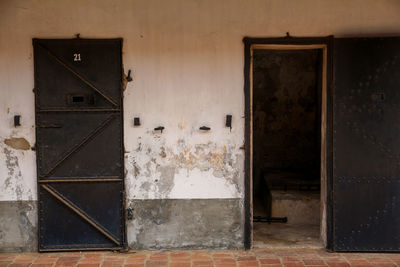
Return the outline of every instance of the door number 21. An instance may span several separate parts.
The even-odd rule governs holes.
[[[75,53],[74,56],[74,61],[81,61],[81,54],[79,53]]]

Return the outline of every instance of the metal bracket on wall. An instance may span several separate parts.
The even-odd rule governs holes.
[[[211,128],[206,126],[201,126],[199,129],[203,131],[207,131],[211,130]]]
[[[14,125],[15,127],[20,126],[21,126],[20,120],[21,116],[19,115],[15,115],[14,118]]]
[[[133,213],[134,209],[132,208],[128,208],[126,209],[127,217],[126,215],[127,220],[133,220]]]
[[[128,74],[126,78],[127,82],[131,82],[133,79],[131,76],[131,71],[129,68],[128,73]]]
[[[159,127],[154,128],[154,131],[161,131],[161,134],[165,128],[166,127],[161,126],[157,126]]]

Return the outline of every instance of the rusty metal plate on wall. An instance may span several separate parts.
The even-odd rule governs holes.
[[[400,38],[345,38],[335,39],[334,48],[334,66],[335,74],[334,103],[333,145],[333,200],[334,250],[341,251],[400,251],[400,96]]]
[[[121,51],[122,39],[93,40],[85,39],[54,40],[34,39],[36,124],[36,140],[39,207],[39,251],[97,249],[116,249],[123,248],[125,244],[124,193],[123,137],[123,128],[121,86],[122,72]]]

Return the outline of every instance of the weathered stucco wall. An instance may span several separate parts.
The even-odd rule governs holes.
[[[231,214],[237,214],[243,223],[243,171],[244,152],[240,149],[244,141],[243,47],[242,40],[243,36],[283,36],[288,30],[293,36],[354,35],[366,35],[400,33],[400,2],[396,0],[307,0],[303,1],[289,0],[203,0],[161,0],[135,1],[77,0],[53,1],[49,0],[27,1],[0,0],[0,201],[37,201],[36,188],[35,152],[27,148],[26,142],[12,138],[23,138],[34,147],[34,114],[32,38],[70,38],[79,32],[83,38],[105,38],[124,37],[123,58],[125,69],[133,69],[134,82],[128,84],[124,96],[124,100],[127,198],[130,203],[140,203],[140,199],[154,203],[145,205],[151,210],[157,210],[160,199],[172,199],[188,211],[187,199],[203,199],[236,200],[229,207]],[[132,247],[160,247],[144,238],[140,238],[140,231],[154,232],[159,226],[156,221],[142,219],[128,224],[128,241]],[[215,211],[198,203],[199,214],[206,216],[220,215],[220,220],[208,221],[209,226],[226,229],[221,222],[227,212],[215,212],[224,209],[224,205],[215,205]],[[240,236],[231,237],[231,242],[218,243],[218,235],[207,244],[211,246],[239,246],[243,234],[235,230]],[[162,228],[166,236],[159,244],[186,245],[166,232],[174,230],[173,226]],[[233,130],[224,127],[225,114],[233,114]],[[22,126],[15,128],[12,123],[14,114],[22,115]],[[136,116],[141,117],[142,127],[133,127],[132,120]],[[166,127],[162,134],[153,132],[153,128],[160,125]],[[211,132],[202,133],[197,129],[203,125],[211,127]],[[190,244],[191,247],[201,246],[201,238]],[[24,211],[19,215],[9,211],[22,221],[25,215]],[[185,227],[181,235],[192,233],[192,229]],[[0,231],[8,231],[2,222]],[[197,225],[204,226],[204,222],[197,220]],[[209,233],[203,230],[203,237]],[[24,246],[21,242],[16,247]]]

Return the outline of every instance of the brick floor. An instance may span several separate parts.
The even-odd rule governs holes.
[[[110,252],[82,252],[60,253],[0,253],[0,267],[50,267],[61,266],[70,267],[74,266],[83,267],[116,267],[120,266],[133,267],[318,267],[322,266],[337,267],[346,267],[353,266],[357,267],[368,266],[384,267],[391,266],[400,266],[400,254],[354,253],[330,253],[323,250],[301,249],[255,249],[250,251],[236,250],[217,250],[201,251],[197,250],[189,251],[130,251],[126,253]]]

